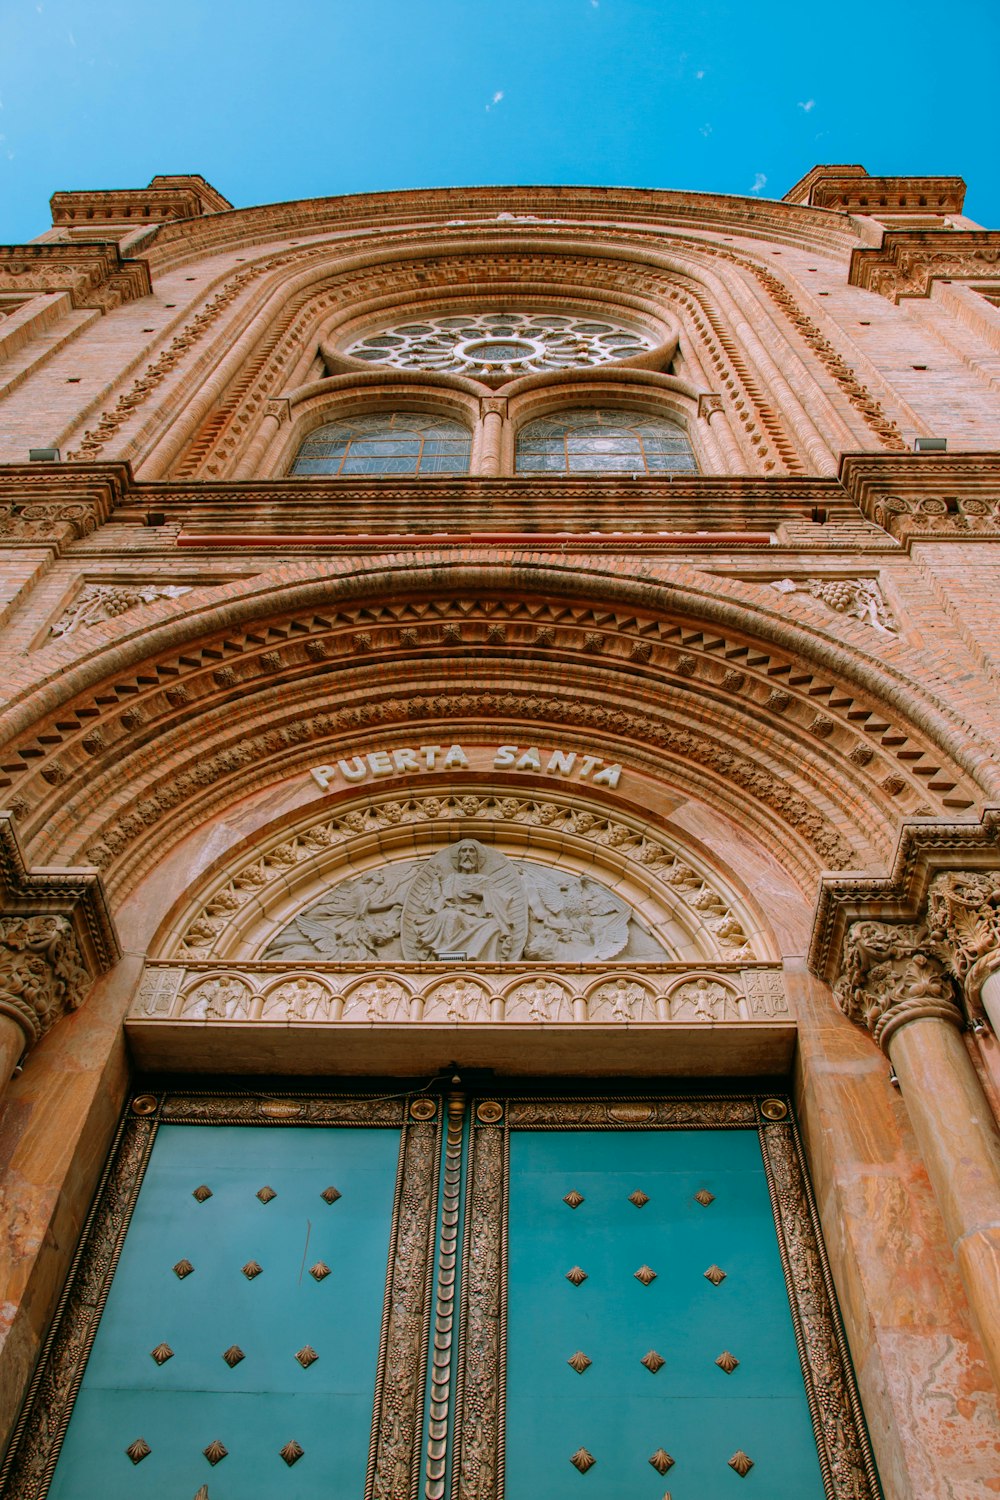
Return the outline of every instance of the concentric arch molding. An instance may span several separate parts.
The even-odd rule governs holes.
[[[465,838],[576,873],[589,872],[618,893],[674,959],[691,963],[729,963],[776,960],[778,950],[748,896],[709,865],[705,857],[662,830],[652,831],[646,821],[555,788],[552,793],[520,795],[485,784],[452,792],[440,787],[402,796],[389,791],[326,807],[264,838],[206,878],[173,917],[153,956],[187,962],[258,959],[275,933],[339,881],[372,870],[388,861],[430,853]]]

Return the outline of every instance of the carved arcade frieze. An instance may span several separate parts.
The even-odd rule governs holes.
[[[793,1013],[779,966],[647,964],[608,967],[598,964],[545,966],[522,963],[408,963],[380,966],[339,963],[288,964],[259,962],[245,965],[149,963],[129,1017],[129,1026],[164,1022],[273,1024],[285,1027],[400,1025],[409,1023],[459,1025],[499,1023],[621,1026],[632,1024],[717,1026],[721,1023],[793,1024]]]

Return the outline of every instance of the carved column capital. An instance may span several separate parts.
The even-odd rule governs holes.
[[[484,418],[488,415],[498,415],[502,420],[506,420],[508,413],[508,399],[503,397],[480,398],[480,415]]]
[[[27,1048],[35,1043],[64,1015],[82,1005],[92,983],[118,960],[121,950],[98,872],[93,869],[28,869],[9,813],[0,812],[0,1017],[6,1017],[20,1028]],[[0,1093],[6,1080],[0,1078]]]
[[[879,1047],[888,1054],[888,1042],[900,1027],[913,1020],[934,1018],[962,1027],[964,1022],[947,967],[923,928],[912,924],[857,921],[849,928],[844,946],[842,973],[833,988],[837,1004],[848,1018],[866,1027]]]
[[[954,976],[963,985],[968,1000],[975,1001],[988,974],[1000,967],[1000,870],[949,870],[936,874],[929,885],[927,903],[927,924],[928,936]]]
[[[71,920],[61,915],[0,916],[0,1013],[15,1021],[24,1032],[27,1046],[37,1042],[61,1016],[79,1007],[86,995],[92,977],[84,961]]]

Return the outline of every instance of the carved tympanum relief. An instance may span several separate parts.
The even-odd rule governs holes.
[[[635,961],[670,958],[663,946],[638,920],[624,901],[598,881],[527,860],[514,860],[475,840],[465,839],[425,859],[388,864],[376,871],[342,881],[277,934],[261,955],[264,959],[355,962],[369,960],[429,961],[459,954],[471,961],[603,962],[614,958]]]

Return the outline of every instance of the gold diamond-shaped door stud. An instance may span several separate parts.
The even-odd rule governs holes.
[[[656,1374],[662,1368],[665,1363],[665,1359],[654,1350],[650,1350],[640,1361],[652,1374]]]
[[[589,1357],[581,1351],[577,1351],[566,1361],[578,1374],[582,1374],[591,1366],[592,1362]]]
[[[152,1451],[150,1446],[143,1437],[139,1437],[130,1444],[124,1451],[134,1465],[141,1463]]]
[[[196,1200],[200,1204],[206,1201],[213,1196],[212,1191],[207,1185],[202,1184],[193,1190],[192,1195]]]
[[[317,1283],[322,1282],[325,1278],[331,1274],[331,1268],[322,1261],[317,1261],[314,1265],[310,1267],[309,1273]]]
[[[289,1467],[293,1466],[296,1462],[304,1456],[304,1450],[297,1441],[292,1440],[284,1445],[279,1455]]]
[[[159,1367],[165,1364],[169,1359],[173,1357],[174,1352],[166,1342],[158,1344],[151,1352],[151,1357]]]
[[[575,1266],[566,1273],[566,1279],[570,1281],[574,1286],[579,1286],[588,1278],[586,1273],[580,1266]]]
[[[741,1477],[746,1477],[753,1465],[753,1461],[746,1453],[741,1450],[737,1450],[728,1461],[728,1465]]]
[[[179,1280],[183,1280],[193,1272],[195,1268],[189,1260],[185,1259],[180,1259],[172,1268]]]
[[[648,1462],[661,1476],[665,1475],[674,1464],[676,1460],[660,1446],[650,1457]]]
[[[569,1461],[576,1467],[581,1474],[585,1474],[596,1462],[595,1458],[585,1447],[581,1447],[571,1456]]]
[[[706,1189],[703,1189],[694,1194],[695,1200],[705,1208],[715,1201],[715,1195]]]
[[[634,1273],[634,1277],[640,1281],[644,1286],[649,1286],[652,1281],[656,1279],[657,1273],[648,1266],[644,1264]]]
[[[261,1274],[264,1268],[255,1260],[250,1260],[241,1267],[242,1273],[250,1282]]]
[[[307,1344],[295,1353],[295,1358],[304,1369],[308,1369],[319,1357],[315,1350]]]
[[[338,1189],[332,1185],[329,1186],[320,1193],[321,1198],[330,1206],[340,1199],[342,1195]]]
[[[565,1195],[562,1201],[568,1205],[571,1209],[575,1209],[582,1205],[585,1200],[583,1196],[575,1190],[572,1190]]]
[[[713,1285],[718,1286],[726,1278],[726,1273],[716,1265],[712,1264],[703,1274]]]
[[[649,1200],[649,1196],[642,1191],[638,1189],[629,1195],[628,1201],[638,1208],[642,1208]]]
[[[726,1350],[721,1353],[715,1360],[716,1365],[726,1373],[730,1374],[738,1367],[739,1362],[733,1354]]]
[[[234,1368],[245,1358],[245,1354],[239,1346],[235,1344],[225,1350],[222,1354],[222,1358],[230,1368]]]
[[[270,1186],[264,1185],[256,1194],[256,1196],[262,1204],[267,1204],[277,1197],[277,1193]]]
[[[227,1456],[229,1451],[221,1441],[217,1439],[211,1442],[203,1451],[204,1456],[213,1467],[219,1463]]]

